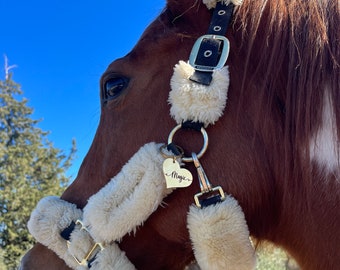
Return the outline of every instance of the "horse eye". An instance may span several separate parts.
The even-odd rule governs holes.
[[[129,81],[127,78],[123,77],[114,77],[116,78],[111,78],[107,80],[104,84],[103,95],[103,101],[104,103],[110,100],[117,98],[127,86]]]

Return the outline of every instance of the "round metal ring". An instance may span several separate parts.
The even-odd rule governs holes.
[[[198,160],[199,159],[203,156],[206,151],[208,147],[208,135],[205,129],[202,127],[200,131],[202,135],[204,140],[202,149],[200,151],[197,155]],[[178,130],[182,128],[181,124],[179,124],[171,131],[168,137],[168,144],[172,143],[173,138],[175,134]],[[192,157],[187,157],[183,156],[182,159],[183,162],[192,162],[194,161]]]

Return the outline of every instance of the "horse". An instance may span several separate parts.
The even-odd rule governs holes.
[[[340,5],[338,0],[246,0],[236,9],[226,35],[230,42],[230,52],[228,62],[230,77],[227,106],[223,115],[213,126],[209,126],[209,149],[200,160],[210,180],[237,199],[244,212],[250,234],[259,241],[269,241],[285,249],[297,262],[302,270],[338,269],[340,262],[340,235],[338,231],[340,224],[340,146],[340,64],[340,31]],[[101,107],[100,122],[93,141],[75,180],[62,194],[61,199],[76,204],[80,209],[85,206],[89,197],[99,191],[122,167],[141,146],[151,141],[164,142],[175,124],[169,115],[168,95],[173,68],[179,60],[187,60],[194,42],[207,31],[212,13],[200,0],[168,0],[163,11],[148,27],[130,53],[110,64],[100,79]],[[186,225],[186,215],[198,188],[196,184],[177,190],[164,199],[164,205],[156,210],[135,233],[124,236],[118,245],[137,269],[183,269],[195,259]],[[22,259],[21,269],[70,269],[54,253],[40,244],[36,244]],[[201,135],[194,131],[183,131],[176,138],[176,144],[184,147],[185,152],[198,152],[202,144]],[[196,168],[190,163],[185,167],[194,174]]]

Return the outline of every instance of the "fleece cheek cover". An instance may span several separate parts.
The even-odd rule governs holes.
[[[203,85],[190,81],[189,77],[194,73],[195,69],[190,65],[184,61],[180,61],[174,68],[174,73],[171,79],[171,89],[168,100],[171,105],[170,114],[178,124],[182,123],[184,121],[190,120],[194,122],[199,122],[203,123],[205,127],[216,122],[222,115],[226,105],[227,95],[229,84],[229,74],[227,66],[213,72],[213,78],[212,82],[209,86]]]
[[[187,218],[187,225],[192,243],[195,256],[198,264],[202,270],[217,270],[221,269],[228,270],[252,270],[256,268],[256,258],[255,251],[249,238],[249,233],[243,211],[236,200],[229,195],[223,202],[200,209],[195,206],[191,206]]]

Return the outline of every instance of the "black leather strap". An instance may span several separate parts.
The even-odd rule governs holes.
[[[204,199],[200,201],[201,207],[202,208],[208,207],[208,206],[217,204],[218,203],[222,202],[221,195],[214,195],[214,196]]]
[[[190,75],[190,80],[203,85],[210,85],[212,80],[212,73],[214,72],[206,72],[195,70],[195,71],[191,77]]]
[[[184,122],[183,122],[181,126],[182,126],[183,129],[189,129],[197,131],[201,131],[202,126],[203,128],[203,123],[200,122],[186,121]]]
[[[216,3],[216,7],[214,10],[209,28],[207,34],[212,35],[216,35],[225,36],[231,20],[233,14],[234,6],[232,3],[226,5],[221,1]],[[195,63],[199,65],[215,67],[219,61],[223,47],[223,42],[220,40],[211,38],[207,38],[202,40],[200,47],[198,51]],[[190,80],[204,85],[210,85],[212,78],[212,71],[203,71],[195,70],[194,74],[190,78]]]
[[[70,237],[76,225],[76,224],[73,220],[70,225],[63,230],[60,234],[61,237],[67,241],[71,240],[70,239]]]
[[[226,33],[232,18],[234,7],[233,3],[226,5],[221,1],[218,1],[216,5],[208,31],[208,34],[211,34],[225,36]]]
[[[181,154],[182,154],[178,148],[174,143],[171,143],[167,145],[167,150],[172,152],[175,156],[181,156]]]

